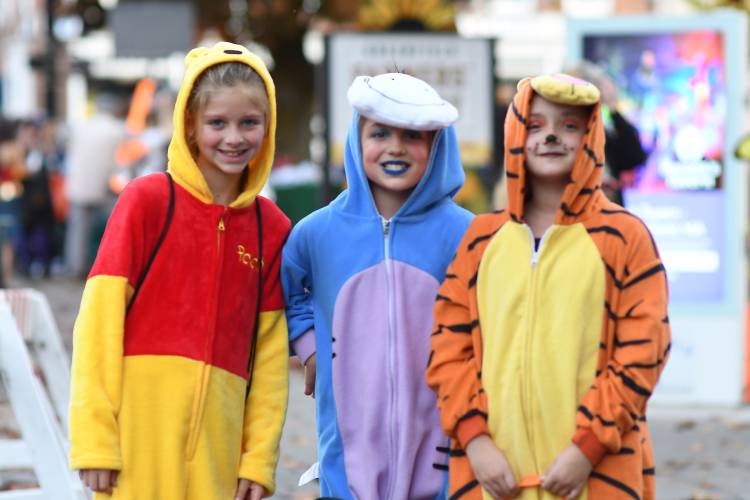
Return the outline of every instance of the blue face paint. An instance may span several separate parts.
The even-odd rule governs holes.
[[[391,176],[398,176],[403,174],[408,171],[412,164],[401,160],[390,160],[385,162],[381,163],[384,173]]]

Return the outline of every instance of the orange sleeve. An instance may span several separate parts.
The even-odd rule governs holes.
[[[577,430],[572,439],[595,465],[608,452],[618,452],[622,445],[621,437],[645,420],[646,405],[664,367],[671,345],[671,337],[667,311],[668,295],[665,270],[653,240],[645,226],[637,218],[629,232],[633,239],[620,272],[606,262],[609,286],[614,287],[611,303],[606,304],[606,318],[614,332],[602,347],[607,353],[604,363],[600,362],[594,383],[584,396],[577,415]]]
[[[474,295],[476,291],[473,283],[478,266],[479,249],[473,247],[472,243],[482,231],[482,217],[473,222],[460,244],[456,255],[448,270],[437,297],[435,307],[435,320],[431,341],[431,352],[426,374],[427,383],[437,394],[437,404],[440,411],[442,425],[446,433],[457,440],[462,447],[478,435],[490,433],[487,424],[487,401],[481,382],[481,338],[476,308],[471,306],[472,301],[476,303]]]

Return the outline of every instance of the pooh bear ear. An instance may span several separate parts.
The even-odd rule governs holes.
[[[582,106],[592,105],[598,102],[600,98],[600,93],[598,88],[591,83],[562,73],[548,75],[543,75],[532,78],[530,83],[533,90],[546,99],[559,104]]]
[[[210,49],[203,47],[198,47],[189,51],[184,60],[185,67],[189,67],[193,61],[194,62],[197,59],[204,56],[210,52]]]
[[[247,48],[241,45],[235,44],[228,42],[223,41],[217,43],[212,47],[211,51],[217,53],[221,52],[229,54],[244,54],[246,55],[250,53]]]
[[[186,69],[198,60],[205,57],[214,57],[217,61],[225,57],[225,54],[236,55],[244,55],[248,56],[252,55],[248,49],[244,46],[223,41],[216,43],[212,48],[202,47],[198,47],[191,50],[186,56],[184,61]]]

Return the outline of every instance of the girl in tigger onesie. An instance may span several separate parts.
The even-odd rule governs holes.
[[[451,437],[450,498],[484,499],[520,495],[522,499],[585,498],[603,500],[654,499],[654,459],[646,419],[646,404],[664,366],[670,348],[665,271],[650,233],[640,220],[605,197],[601,190],[604,137],[596,86],[561,74],[521,80],[505,125],[508,210],[476,217],[463,239],[441,287],[435,307],[435,322],[426,381],[437,393],[443,427]]]
[[[316,397],[320,496],[366,500],[425,500],[435,498],[447,483],[447,439],[440,426],[434,395],[424,383],[424,368],[427,363],[434,300],[446,269],[473,215],[451,201],[465,179],[453,124],[458,111],[425,82],[405,74],[384,74],[373,77],[357,76],[346,95],[355,110],[346,143],[345,170],[349,188],[328,205],[303,219],[293,230],[283,252],[282,273],[290,335],[294,350],[305,363],[307,376],[316,371],[314,386],[306,389]]]
[[[282,247],[291,225],[286,216],[270,201],[257,195],[269,174],[274,155],[276,119],[274,84],[262,61],[242,46],[222,42],[211,48],[195,48],[186,57],[186,71],[174,111],[174,132],[168,151],[168,174],[151,174],[131,182],[121,194],[108,224],[95,262],[87,280],[74,330],[70,422],[70,464],[99,498],[150,500],[197,500],[256,499],[273,494],[279,441],[287,404],[288,348],[283,298],[278,277]],[[140,288],[135,287],[166,223],[171,198],[173,202],[171,221]],[[249,371],[252,382],[247,395]]]

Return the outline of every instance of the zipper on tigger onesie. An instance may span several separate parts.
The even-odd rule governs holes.
[[[186,452],[186,458],[189,462],[194,458],[200,434],[211,372],[210,362],[213,340],[215,335],[217,318],[218,300],[223,264],[223,251],[227,220],[229,216],[228,210],[225,206],[216,224],[217,245],[216,250],[216,267],[211,312],[209,316],[208,333],[206,337],[202,362],[197,381],[188,436]]]
[[[554,230],[555,226],[551,226],[544,231],[537,248],[535,237],[530,227],[526,225],[530,237],[531,251],[530,270],[528,287],[529,293],[527,305],[527,314],[528,320],[524,341],[523,364],[521,372],[524,374],[522,380],[522,402],[521,406],[524,417],[527,441],[531,450],[535,449],[532,431],[534,425],[531,420],[534,414],[532,406],[530,374],[533,364],[531,347],[534,328],[534,319],[536,311],[536,302],[537,277],[538,273],[537,266],[547,238]],[[534,458],[534,466],[538,471],[539,465]],[[535,453],[531,454],[536,457]]]

